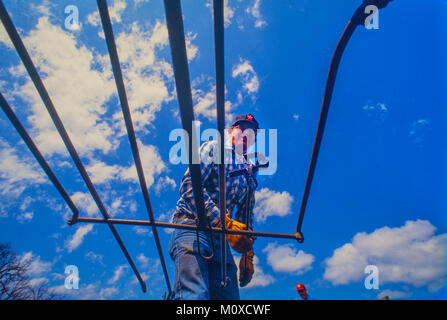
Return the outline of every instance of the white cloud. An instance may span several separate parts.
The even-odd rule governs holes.
[[[211,78],[207,78],[203,76],[197,78],[192,81],[192,94],[194,106],[194,112],[197,117],[202,117],[206,118],[211,121],[215,121],[217,116],[216,101],[216,87],[213,83]],[[228,99],[225,103],[225,118],[228,120],[235,116],[231,113],[235,106]],[[225,94],[227,94],[227,91],[225,87]]]
[[[267,25],[267,22],[264,20],[260,11],[261,0],[254,0],[253,4],[246,9],[246,11],[247,13],[252,15],[255,19],[255,27],[259,28],[263,27]]]
[[[157,193],[159,196],[162,191],[164,192],[168,189],[173,190],[175,189],[177,185],[175,181],[171,178],[167,176],[166,176],[158,179],[157,183],[156,183],[154,188],[156,193]]]
[[[266,274],[260,265],[260,261],[258,257],[255,255],[253,260],[254,268],[254,273],[252,279],[247,286],[246,286],[240,289],[247,289],[259,287],[265,287],[275,282],[275,281],[274,277],[268,274]],[[239,257],[235,257],[235,261],[236,265],[239,265],[239,262],[241,258],[239,255]],[[239,269],[237,273],[237,277],[239,280]]]
[[[409,136],[414,143],[420,146],[422,145],[427,138],[429,134],[432,129],[430,123],[431,122],[427,119],[420,119],[418,120],[413,122],[410,132],[409,131]]]
[[[93,224],[88,224],[79,227],[71,238],[71,239],[67,241],[66,246],[68,252],[72,252],[74,250],[80,245],[81,245],[83,241],[85,236],[92,231],[93,228]]]
[[[142,268],[147,268],[149,265],[149,258],[147,257],[142,253],[140,253],[137,257],[137,261],[140,263]]]
[[[383,122],[388,118],[388,115],[389,111],[387,106],[383,103],[377,103],[375,104],[367,104],[363,106],[363,110],[368,116],[370,118],[376,121]]]
[[[346,284],[351,282],[360,281],[365,277],[364,270],[367,265],[376,265],[379,270],[380,285],[388,283],[399,283],[410,284],[416,287],[428,286],[429,290],[436,291],[447,281],[447,234],[434,235],[436,228],[428,221],[418,220],[416,221],[407,221],[404,226],[395,228],[385,227],[376,230],[369,234],[362,232],[355,235],[352,241],[335,250],[332,256],[325,261],[326,269],[324,275],[324,279],[328,280],[335,285]]]
[[[114,132],[103,117],[106,111],[105,104],[110,98],[114,92],[114,83],[110,78],[111,74],[100,61],[98,54],[79,44],[73,34],[65,32],[60,26],[53,25],[49,22],[48,17],[43,17],[38,20],[36,28],[30,31],[28,36],[22,38],[35,64],[38,68],[46,87],[60,117],[77,149],[82,155],[97,150],[107,153],[112,150],[118,145],[114,138]],[[61,139],[56,131],[49,115],[31,81],[26,75],[25,70],[21,64],[10,69],[10,73],[16,77],[25,77],[26,81],[24,85],[16,85],[14,94],[31,104],[31,115],[27,118],[32,126],[31,132],[35,137],[35,141],[41,151],[46,154],[60,153],[66,155],[66,150]],[[100,70],[93,69],[95,64],[100,65]]]
[[[155,118],[156,113],[160,111],[162,104],[170,101],[174,98],[169,92],[168,86],[173,85],[173,71],[171,65],[163,59],[157,56],[168,44],[168,36],[167,29],[165,24],[157,21],[151,32],[145,31],[140,28],[137,23],[133,24],[129,33],[122,32],[116,38],[116,42],[125,80],[126,89],[135,129],[140,130],[147,131],[151,123]],[[188,49],[191,59],[197,55],[197,48],[191,44],[195,35],[190,34]],[[122,118],[120,110],[117,117]],[[124,120],[120,123],[124,127]]]
[[[17,220],[21,223],[23,223],[28,222],[32,220],[34,215],[34,212],[30,211],[29,212],[25,212],[17,216]]]
[[[196,39],[197,35],[197,33],[188,32],[185,37],[185,41],[187,54],[188,61],[190,61],[194,59],[197,55],[199,50],[198,51],[198,47],[193,44],[192,41]]]
[[[86,169],[91,179],[94,184],[98,184],[105,183],[111,180],[116,178],[122,168],[117,165],[109,165],[99,160],[92,160],[90,165]]]
[[[119,23],[123,20],[121,20],[121,16],[126,7],[127,6],[126,1],[120,0],[115,0],[112,5],[108,6],[109,15],[112,23]],[[100,15],[98,9],[86,17],[88,21],[91,25],[95,26],[99,26],[101,23]],[[138,2],[142,2],[142,0],[136,1],[136,5]]]
[[[29,264],[28,273],[30,276],[38,276],[45,273],[46,274],[50,272],[51,271],[52,263],[50,262],[41,261],[40,256],[35,256],[31,251],[24,254],[20,257],[20,261],[23,263],[27,263]]]
[[[260,190],[255,192],[255,206],[253,210],[255,220],[260,223],[265,222],[268,217],[275,216],[283,217],[289,215],[291,212],[291,205],[293,201],[293,197],[286,191],[280,192],[271,190],[267,188],[263,188]]]
[[[240,58],[239,63],[233,67],[232,72],[232,78],[240,78],[242,82],[244,91],[255,101],[256,94],[259,90],[260,83],[257,74],[252,66],[250,61]]]
[[[13,45],[7,33],[5,28],[4,28],[3,24],[0,24],[0,43],[3,43],[7,48],[12,49],[13,47]]]
[[[92,197],[90,193],[76,192],[71,197],[72,200],[79,209],[80,209],[81,213],[84,212],[90,217],[97,215],[98,215],[99,211],[98,207],[96,203]]]
[[[82,45],[72,33],[68,33],[59,26],[50,24],[48,17],[41,17],[37,25],[24,40],[36,66],[38,66],[42,78],[56,108],[76,148],[81,155],[91,155],[98,150],[105,155],[117,149],[120,144],[120,138],[126,134],[121,108],[116,104],[113,109],[108,105],[116,90],[108,54],[100,55],[94,50]],[[165,23],[157,22],[150,31],[145,31],[135,22],[128,31],[123,31],[116,37],[116,41],[123,73],[135,131],[149,132],[150,126],[163,104],[172,100],[174,96],[169,93],[173,84],[173,71],[171,65],[158,55],[168,46],[168,36]],[[31,132],[35,137],[36,143],[44,154],[60,153],[66,156],[66,150],[57,132],[32,83],[26,76],[25,68],[20,64],[9,69],[13,77],[26,77],[25,85],[16,85],[15,94],[31,104],[33,110],[27,119],[32,126]],[[192,43],[196,35],[189,33],[188,44],[190,59],[198,55],[198,49]],[[125,7],[125,2],[116,1],[113,6],[117,8],[116,22],[120,21],[118,13]]]
[[[230,4],[229,0],[224,0],[224,27],[228,27],[231,23],[234,16],[234,10],[230,5]],[[211,13],[213,14],[213,2],[212,0],[208,0],[206,3],[206,7],[210,8]]]
[[[99,160],[93,160],[86,170],[94,183],[97,184],[103,184],[108,183],[114,180],[124,182],[130,182],[139,184],[139,180],[133,158],[131,157],[132,164],[128,166],[114,165],[109,165]],[[148,187],[152,186],[156,177],[167,170],[165,163],[163,162],[156,146],[150,145],[144,145],[141,141],[137,141],[140,156],[146,181]],[[176,182],[167,176],[159,178],[155,186],[156,192],[159,192],[162,188],[171,187],[175,188]],[[117,209],[120,207],[116,201],[114,206],[112,203],[111,209]],[[126,204],[130,206],[132,204]]]
[[[146,179],[147,186],[148,188],[152,186],[154,182],[155,177],[159,175],[167,169],[166,165],[162,160],[160,156],[156,147],[152,145],[145,145],[142,143],[137,141],[138,143],[138,147],[144,174]],[[120,172],[120,178],[126,181],[130,181],[135,183],[139,183],[139,181],[135,164],[134,164],[129,167],[123,168]]]
[[[215,93],[215,86],[206,92],[198,89],[192,89],[193,99],[195,101],[194,108],[194,113],[198,116],[202,116],[207,118],[211,120],[216,118],[217,114],[215,106],[215,100],[216,102]]]
[[[94,253],[93,251],[89,251],[89,252],[85,254],[85,258],[90,261],[95,262],[97,262],[101,264],[102,266],[103,262],[103,255]]]
[[[316,258],[312,254],[308,254],[301,250],[296,250],[293,245],[289,244],[283,245],[279,245],[275,242],[276,243],[271,243],[262,251],[267,254],[267,260],[268,264],[272,267],[274,271],[279,272],[283,272],[292,273],[298,275],[302,274],[308,271],[312,268],[312,264]]]
[[[78,290],[67,290],[64,284],[57,286],[49,288],[57,294],[70,296],[70,298],[80,300],[89,300],[104,299],[99,295],[100,291],[100,282],[91,283],[87,285],[83,284],[81,280],[80,285]]]
[[[35,5],[37,4],[30,3],[30,11],[39,13],[41,15],[46,16],[50,16],[51,14],[51,10],[50,12],[51,6],[55,6],[48,0],[43,0],[43,2],[39,5]]]
[[[44,285],[48,283],[49,281],[48,279],[44,277],[39,277],[41,278],[34,278],[30,279],[29,283],[31,287],[36,287]]]
[[[19,197],[26,188],[35,186],[38,184],[47,183],[43,170],[38,165],[36,161],[25,154],[24,155],[5,141],[0,138],[0,194],[5,196],[8,195],[16,198]]]
[[[109,288],[105,288],[101,289],[99,294],[101,298],[101,299],[105,299],[110,298],[110,297],[118,294],[119,293],[119,289],[115,287],[107,287]]]
[[[125,273],[128,267],[127,265],[121,265],[117,267],[116,266],[113,277],[109,279],[107,283],[109,284],[113,284],[117,282]]]
[[[151,236],[152,234],[151,229],[149,229],[149,227],[138,226],[134,226],[133,229],[137,235]]]
[[[224,26],[227,27],[231,24],[231,21],[234,15],[234,9],[230,6],[229,1],[230,0],[224,0]]]
[[[135,6],[137,6],[143,3],[147,3],[151,1],[149,0],[134,0]]]

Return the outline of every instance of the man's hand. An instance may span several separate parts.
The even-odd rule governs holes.
[[[231,247],[236,251],[243,254],[251,250],[253,245],[254,239],[251,237],[243,235],[227,234],[226,238]],[[226,214],[226,229],[231,230],[247,230],[247,226],[242,223],[232,219]]]
[[[248,252],[242,255],[242,256],[239,263],[239,281],[240,287],[243,287],[247,285],[251,280],[254,273],[254,268],[253,261],[254,253],[252,250]]]

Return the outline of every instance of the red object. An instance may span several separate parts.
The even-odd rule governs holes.
[[[246,115],[246,120],[251,121],[253,121],[254,118],[253,115],[249,114]]]
[[[302,291],[306,289],[306,286],[305,288],[304,284],[301,283],[296,285],[296,290],[298,291]]]

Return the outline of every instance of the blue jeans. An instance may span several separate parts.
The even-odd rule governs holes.
[[[229,246],[227,245],[226,261],[227,265],[227,275],[229,282],[225,288],[221,288],[221,253],[220,234],[214,234],[214,257],[210,260],[205,260],[198,255],[197,236],[195,230],[191,230],[175,229],[171,238],[169,251],[171,257],[175,263],[175,282],[173,291],[175,300],[240,300],[237,278],[237,268],[234,262]],[[209,256],[212,254],[210,237],[207,232],[199,231],[200,250],[203,256]],[[192,225],[196,225],[193,219],[187,219],[180,222],[183,224]]]

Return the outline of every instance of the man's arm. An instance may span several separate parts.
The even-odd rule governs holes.
[[[214,161],[214,146],[212,141],[203,143],[200,148],[200,165],[201,169],[202,187],[204,184],[204,182],[210,179],[211,175],[216,168],[216,165]],[[206,215],[209,217],[210,221],[213,226],[220,221],[220,211],[218,206],[217,206],[209,195],[207,191],[203,187],[203,193],[205,210]],[[197,207],[193,196],[192,183],[191,177],[188,169],[186,172],[181,184],[180,191],[184,198],[190,201],[194,211],[197,211]]]

